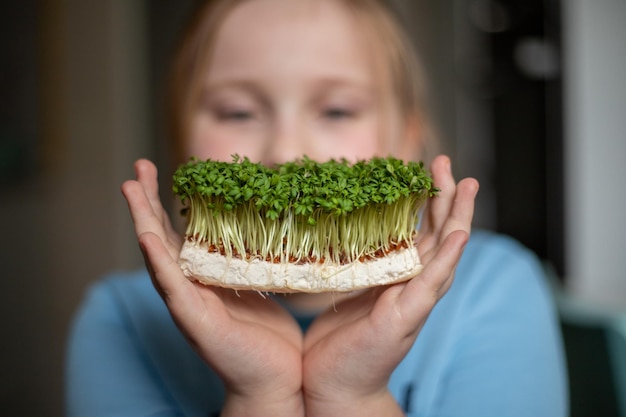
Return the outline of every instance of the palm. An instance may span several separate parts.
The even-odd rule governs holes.
[[[405,284],[390,287],[369,290],[338,304],[318,317],[306,334],[304,350],[305,387],[320,396],[328,395],[340,385],[342,389],[356,389],[358,395],[367,395],[385,386],[388,376],[409,349],[417,333],[412,329],[407,331],[404,323],[398,323],[397,311],[392,305]]]
[[[299,387],[301,383],[301,362],[302,336],[299,326],[287,312],[273,301],[254,292],[244,291],[237,292],[190,282],[182,296],[185,306],[174,305],[173,299],[168,305],[179,326],[199,353],[222,377],[227,385],[238,385],[235,390],[242,391],[258,392],[270,381],[283,381],[279,384]]]

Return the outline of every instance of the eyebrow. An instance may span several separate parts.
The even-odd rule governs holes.
[[[262,89],[258,87],[258,84],[253,81],[239,80],[227,80],[214,83],[205,83],[203,86],[203,91],[208,93],[219,92],[222,90],[232,89],[241,90],[252,92],[258,95],[263,93]]]
[[[247,94],[251,94],[255,100],[258,100],[262,105],[266,106],[269,104],[262,89],[253,81],[239,80],[229,80],[212,84],[210,83],[205,83],[202,88],[201,97],[210,97],[221,92],[221,91],[234,89],[239,92],[243,92]]]
[[[315,92],[317,101],[331,90],[337,87],[351,91],[356,91],[358,96],[370,100],[376,100],[377,92],[373,83],[356,81],[348,77],[332,75],[315,79],[309,82],[308,88]],[[210,97],[220,93],[221,91],[233,89],[237,91],[249,94],[263,106],[267,107],[271,105],[268,99],[268,92],[261,86],[261,82],[257,80],[241,79],[234,78],[230,79],[227,78],[213,83],[208,82],[204,84],[201,94],[202,97]]]
[[[376,96],[376,90],[375,86],[371,83],[366,83],[356,82],[349,80],[348,81],[341,79],[324,79],[316,83],[316,88],[319,88],[323,90],[336,88],[347,89],[350,91],[356,91],[359,95]]]
[[[262,92],[262,90],[258,87],[262,80],[241,78],[228,78],[212,83],[208,82],[204,84],[204,88],[210,91],[216,91],[225,88],[233,87],[234,88]],[[358,80],[354,82],[353,77],[339,74],[341,75],[332,75],[317,77],[309,83],[315,86],[322,86],[322,87],[339,85],[340,86],[366,87],[369,90],[373,90],[371,83]]]

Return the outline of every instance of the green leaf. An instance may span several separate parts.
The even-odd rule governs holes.
[[[265,257],[283,253],[289,247],[289,255],[299,259],[310,257],[315,259],[332,258],[336,260],[354,259],[401,241],[411,242],[420,206],[427,198],[435,196],[439,191],[421,162],[404,162],[398,159],[378,157],[351,163],[343,159],[318,162],[305,157],[269,168],[234,154],[231,162],[192,159],[178,167],[173,176],[173,190],[184,206],[183,211],[188,220],[186,234],[230,251],[246,251]]]

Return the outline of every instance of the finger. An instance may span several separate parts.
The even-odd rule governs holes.
[[[185,277],[176,259],[172,258],[160,237],[153,233],[147,232],[139,236],[138,240],[147,266],[152,278],[155,287],[167,305],[176,320],[190,330],[197,326],[202,326],[203,316],[202,312],[206,312],[206,306],[203,299],[199,294],[195,284]]]
[[[121,191],[127,202],[132,219],[135,227],[136,235],[139,236],[144,233],[150,231],[159,234],[157,229],[161,228],[160,222],[156,217],[153,208],[146,195],[143,187],[137,180],[128,180],[123,183],[121,187]],[[157,223],[158,227],[153,223]]]
[[[409,328],[414,328],[425,319],[437,302],[445,293],[452,283],[455,268],[459,261],[464,248],[469,238],[469,234],[460,230],[449,234],[438,249],[432,261],[427,264],[422,272],[407,283],[398,299],[398,307],[403,317],[407,317]]]
[[[456,184],[452,176],[450,160],[446,155],[440,155],[434,159],[431,165],[431,170],[433,178],[433,183],[435,187],[439,188],[439,193],[428,201],[424,213],[424,217],[422,227],[422,233],[426,235],[439,232],[449,212],[456,189]]]
[[[142,184],[149,199],[155,206],[159,206],[160,204],[158,185],[158,172],[156,166],[151,161],[144,159],[140,159],[135,162],[134,167],[137,181]]]
[[[158,235],[151,232],[146,232],[137,237],[149,271],[159,291],[165,298],[169,298],[170,295],[175,294],[189,282],[184,275],[175,259],[171,257],[161,239]]]
[[[452,232],[456,230],[462,230],[469,234],[471,230],[471,226],[474,213],[475,200],[479,187],[478,181],[472,178],[465,178],[457,184],[455,197],[451,207],[449,215],[445,222],[442,232],[442,237],[445,237]]]
[[[146,195],[150,203],[157,218],[161,221],[166,232],[170,237],[170,239],[176,237],[178,240],[178,234],[173,228],[167,213],[164,209],[161,202],[159,190],[158,175],[158,171],[155,165],[150,161],[146,159],[140,159],[136,161],[134,166],[137,180],[143,186]]]
[[[154,233],[164,242],[166,242],[168,250],[170,256],[175,258],[178,254],[179,248],[176,241],[173,242],[168,239],[168,234],[165,229],[160,218],[156,214],[153,207],[148,198],[142,184],[134,180],[130,180],[123,183],[121,188],[122,192],[128,203],[129,210],[134,224],[136,234],[138,237],[148,232]]]

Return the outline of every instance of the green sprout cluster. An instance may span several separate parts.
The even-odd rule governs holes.
[[[325,262],[345,263],[381,255],[400,246],[407,247],[412,243],[421,204],[438,192],[421,162],[405,162],[394,158],[377,158],[350,163],[345,160],[331,160],[321,163],[305,158],[271,167],[234,155],[232,162],[192,159],[175,171],[173,190],[181,199],[188,222],[186,239],[206,243],[211,251],[220,252],[228,256],[253,257],[278,262]]]

